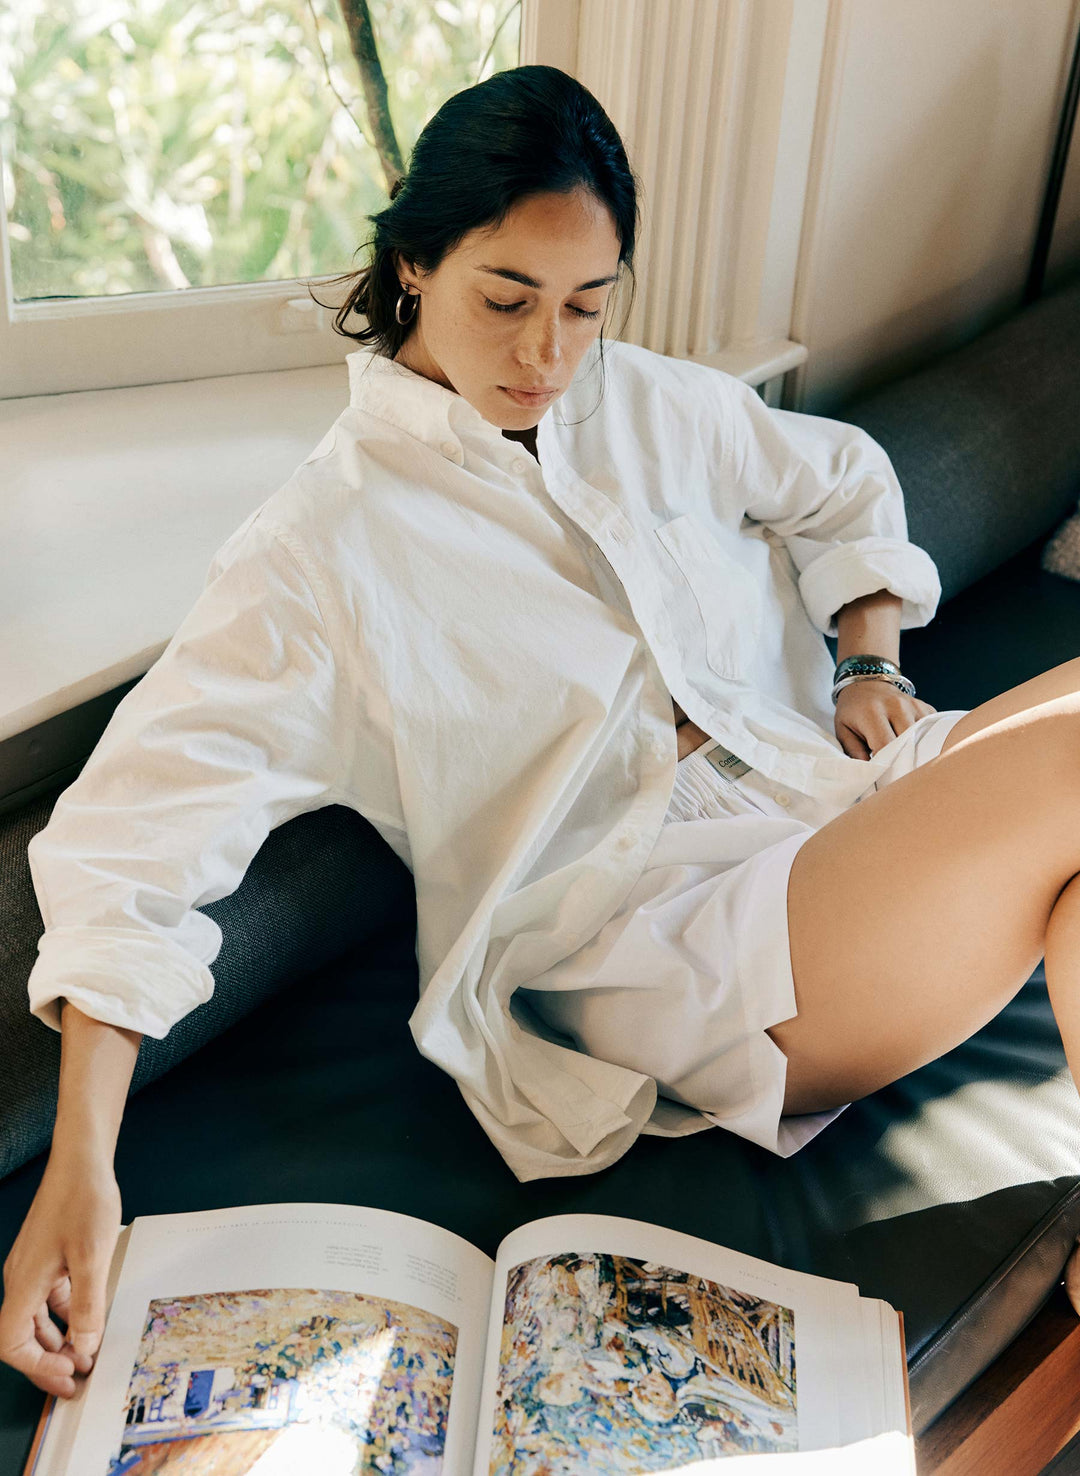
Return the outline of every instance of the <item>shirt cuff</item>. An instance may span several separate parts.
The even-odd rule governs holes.
[[[95,1020],[162,1039],[178,1020],[211,997],[215,982],[209,969],[168,939],[155,934],[118,928],[59,926],[46,931],[38,941],[38,956],[27,983],[31,1013],[56,1031],[60,1029],[59,1000],[64,999]]]
[[[837,637],[836,613],[848,602],[884,588],[902,599],[900,629],[925,626],[934,616],[940,599],[941,587],[937,566],[925,550],[907,541],[882,537],[871,537],[833,547],[807,565],[799,577],[800,595],[814,625],[827,636]]]

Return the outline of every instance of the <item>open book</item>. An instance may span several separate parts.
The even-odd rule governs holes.
[[[829,1472],[914,1473],[901,1314],[849,1284],[803,1274],[636,1220],[571,1214],[530,1222],[503,1239],[495,1261],[453,1233],[409,1216],[349,1206],[281,1204],[136,1219],[120,1238],[110,1277],[108,1323],[95,1367],[71,1401],[49,1401],[26,1471],[34,1476],[146,1476],[153,1471],[249,1473],[253,1476],[400,1476],[626,1476],[631,1473]]]

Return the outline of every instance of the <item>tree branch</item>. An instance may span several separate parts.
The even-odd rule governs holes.
[[[380,161],[388,193],[405,169],[390,113],[386,82],[378,54],[375,36],[367,0],[340,0],[351,48],[359,68],[362,88],[376,151]]]

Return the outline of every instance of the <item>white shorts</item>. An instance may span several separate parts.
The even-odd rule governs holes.
[[[705,757],[718,744],[712,739],[678,762],[669,812],[642,874],[620,908],[594,938],[551,971],[529,1000],[541,1016],[588,1054],[655,1078],[660,1096],[699,1110],[706,1119],[787,1158],[851,1105],[813,1114],[782,1115],[787,1059],[765,1029],[797,1015],[787,927],[787,880],[796,851],[813,833],[845,808],[809,797],[751,771],[735,778],[721,776]],[[926,714],[877,752],[893,757],[867,795],[936,757],[949,732],[967,709]]]

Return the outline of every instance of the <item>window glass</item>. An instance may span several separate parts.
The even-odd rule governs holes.
[[[15,299],[98,296],[316,276],[349,270],[370,227],[364,216],[381,208],[422,127],[448,96],[518,62],[521,0],[97,0],[0,0],[0,144]],[[368,19],[377,56],[362,69],[349,42]]]

